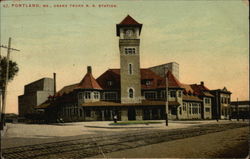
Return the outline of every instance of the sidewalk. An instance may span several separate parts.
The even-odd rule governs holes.
[[[90,122],[82,122],[80,123],[84,125],[84,127],[93,128],[97,128],[112,129],[116,129],[139,128],[146,128],[167,129],[185,128],[187,127],[196,125],[213,124],[223,124],[231,122],[233,122],[235,121],[221,120],[218,122],[214,120],[195,120],[185,121],[169,120],[168,126],[165,125],[165,121],[163,120],[154,120],[154,122],[162,122],[160,123],[141,124],[136,124],[118,125],[113,125],[114,122],[110,121],[106,121]],[[76,122],[75,124],[77,124]],[[67,125],[66,123],[65,125]],[[118,122],[119,124],[119,121]]]
[[[127,125],[110,125],[113,121],[105,121],[83,122],[66,123],[54,124],[30,124],[16,123],[18,124],[7,123],[8,129],[2,139],[4,143],[3,147],[7,148],[8,147],[13,147],[27,145],[38,144],[42,143],[55,142],[69,140],[74,140],[80,138],[85,138],[100,135],[104,135],[121,134],[125,133],[129,131],[136,131],[159,130],[169,130],[183,128],[187,128],[192,126],[196,126],[210,124],[221,124],[232,123],[236,121],[220,121],[218,122],[210,120],[206,121],[169,121],[169,126],[165,127],[165,121],[161,120],[162,123],[158,124],[149,124],[147,125],[143,124]]]

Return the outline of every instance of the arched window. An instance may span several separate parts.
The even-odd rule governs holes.
[[[133,89],[130,88],[129,91],[129,98],[133,98],[134,97],[134,93]]]
[[[127,66],[130,68],[128,68],[130,76],[133,72],[131,71],[133,71],[132,64],[130,64]]]

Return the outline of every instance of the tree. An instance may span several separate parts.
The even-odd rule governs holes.
[[[4,90],[5,81],[6,77],[7,62],[7,58],[6,57],[2,57],[4,58],[1,58],[0,65],[0,89]],[[14,78],[17,74],[19,70],[17,63],[11,60],[9,60],[9,77],[8,77],[9,79],[8,80],[10,81],[14,79]]]

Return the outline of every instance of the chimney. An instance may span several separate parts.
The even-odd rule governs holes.
[[[87,73],[88,73],[92,74],[92,70],[91,66],[87,66]]]
[[[203,87],[204,85],[204,81],[201,81],[200,83]]]
[[[56,73],[53,73],[54,86],[54,95],[56,95]]]

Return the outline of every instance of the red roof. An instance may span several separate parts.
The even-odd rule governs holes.
[[[109,89],[116,90],[120,89],[120,69],[110,69],[108,70],[101,75],[101,76],[97,78],[97,81],[103,89]],[[108,81],[112,83],[108,84]]]
[[[77,84],[67,85],[69,86],[64,86],[61,90],[56,93],[56,96],[62,96],[63,94],[67,94],[71,92],[76,88],[77,88],[78,84],[77,82]]]
[[[165,86],[165,78],[163,78],[155,73],[149,69],[141,69],[141,88],[144,89],[151,89],[164,88]],[[110,69],[105,72],[99,77],[97,79],[98,83],[100,84],[103,89],[120,89],[120,69]],[[174,76],[171,72],[168,72],[168,77],[169,87],[181,88],[181,84],[180,83]],[[108,81],[111,81],[112,85],[110,85],[109,86]]]
[[[78,84],[77,88],[84,89],[102,89],[95,79],[92,75],[92,73],[88,72],[84,77],[80,83]]]
[[[213,95],[209,93],[209,89],[203,85],[201,84],[202,85],[193,84],[191,85],[190,85],[192,89],[193,89],[196,94],[203,96],[208,96],[213,97]]]
[[[142,24],[139,23],[135,20],[129,15],[127,15],[127,17],[120,22],[120,23],[116,25],[116,32],[117,36],[120,36],[120,28],[123,27],[136,27],[138,28],[139,26],[139,35],[140,35],[142,27]]]
[[[128,16],[124,18],[120,23],[120,25],[142,25],[139,23],[135,20],[129,15],[126,15]]]
[[[189,93],[194,94],[194,91],[190,85],[186,84],[181,84],[182,86],[183,89],[184,87],[184,93]]]
[[[180,82],[179,82],[177,78],[175,78],[175,76],[171,73],[173,72],[169,71],[167,72],[168,82],[168,86],[171,87],[178,87],[182,88],[182,86]]]

